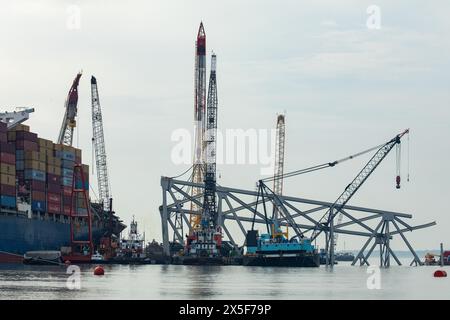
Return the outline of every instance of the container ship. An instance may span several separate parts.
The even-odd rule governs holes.
[[[74,147],[55,143],[49,140],[41,138],[35,133],[31,132],[29,126],[20,124],[8,130],[7,123],[0,122],[0,165],[1,169],[0,200],[0,262],[15,262],[22,261],[20,257],[28,251],[47,250],[58,250],[71,244],[71,211],[84,213],[90,205],[92,221],[92,238],[95,247],[100,244],[102,237],[117,235],[126,227],[113,212],[105,212],[102,205],[89,200],[87,205],[79,193],[72,199],[73,172],[75,164],[82,164],[82,171],[84,175],[84,186],[81,179],[76,179],[75,184],[77,189],[83,189],[89,197],[89,166],[82,163],[82,151]],[[77,230],[77,236],[83,238],[83,233],[87,233],[88,227],[85,219],[80,219],[74,223]]]

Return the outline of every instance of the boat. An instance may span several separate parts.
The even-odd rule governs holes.
[[[62,247],[71,246],[70,229],[70,205],[72,189],[73,170],[75,163],[82,164],[81,150],[76,148],[55,143],[49,140],[40,138],[36,133],[31,132],[29,126],[21,124],[9,129],[3,118],[0,122],[0,162],[1,166],[0,201],[0,262],[23,262],[18,257],[32,251],[60,251]],[[98,245],[102,237],[106,234],[119,234],[126,227],[114,213],[105,212],[100,204],[89,201],[92,219],[92,235],[94,246]],[[76,227],[80,230],[75,240],[88,238],[86,224],[81,224]],[[85,174],[86,179],[84,187],[79,179],[75,182],[77,187],[85,190],[88,197],[89,183]],[[77,212],[87,212],[86,203],[77,203]],[[88,165],[82,165],[85,173],[89,172]]]
[[[335,254],[335,261],[343,261],[350,262],[354,260],[355,258],[355,256],[350,252],[339,252]]]
[[[174,264],[195,265],[224,265],[225,263],[221,252],[222,244],[222,232],[220,226],[212,227],[207,224],[206,220],[202,220],[202,228],[193,231],[187,238],[184,250],[179,254],[173,257],[172,261]]]
[[[269,234],[261,234],[256,230],[252,230],[248,231],[246,239],[246,246],[247,250],[243,258],[242,262],[244,266],[298,267],[319,267],[320,263],[320,258],[317,251],[308,238],[296,239],[296,238],[289,240],[281,230],[277,229],[277,233]]]
[[[425,255],[424,264],[430,266],[441,265],[441,255],[439,254],[432,253],[428,253]],[[444,251],[443,254],[443,265],[450,265],[450,251]]]
[[[33,265],[59,265],[63,263],[63,261],[62,256],[60,251],[29,251],[24,254],[23,261],[24,264]]]
[[[91,261],[92,263],[101,262],[105,262],[104,256],[97,252],[95,252],[91,257]]]
[[[142,264],[147,263],[145,249],[145,235],[141,235],[138,231],[138,224],[134,216],[130,225],[128,237],[126,238],[121,238],[115,256],[110,259],[110,262],[120,264]]]

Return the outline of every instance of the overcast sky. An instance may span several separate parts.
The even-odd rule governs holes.
[[[127,224],[135,214],[148,239],[161,237],[158,207],[161,203],[160,175],[173,176],[187,169],[190,165],[174,165],[171,160],[171,132],[180,128],[191,130],[193,123],[193,99],[194,44],[199,22],[203,19],[207,36],[207,53],[214,49],[218,58],[219,128],[266,129],[274,128],[277,113],[287,111],[286,171],[337,159],[387,141],[405,128],[411,128],[410,183],[406,182],[407,143],[403,143],[403,183],[401,191],[395,189],[395,153],[389,156],[355,196],[351,204],[414,214],[413,225],[437,220],[438,226],[406,235],[417,248],[437,248],[441,241],[449,246],[450,210],[445,201],[450,195],[448,160],[450,156],[450,64],[449,1],[338,1],[266,1],[260,0],[192,1],[6,1],[2,0],[0,8],[0,109],[11,110],[16,107],[36,107],[28,123],[41,137],[56,140],[64,111],[64,101],[72,81],[78,71],[83,70],[79,91],[79,124],[75,144],[83,148],[84,163],[92,164],[90,105],[90,75],[96,75],[103,110],[106,145],[115,209]],[[285,194],[333,202],[366,162],[367,156],[323,172],[286,180]],[[219,184],[252,189],[260,176],[261,165],[221,165]],[[374,3],[381,9],[381,29],[368,29],[366,8]],[[81,9],[80,29],[68,28],[72,4]],[[343,238],[349,248],[359,247],[361,239]]]

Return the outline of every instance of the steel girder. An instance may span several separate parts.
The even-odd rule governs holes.
[[[285,214],[279,219],[280,225],[289,227],[293,224],[306,235],[314,230],[321,229],[326,239],[332,239],[332,234],[343,234],[366,238],[366,241],[352,263],[354,266],[359,259],[361,265],[369,264],[368,260],[376,246],[380,245],[380,266],[389,267],[391,255],[400,266],[399,260],[390,246],[390,241],[394,235],[399,235],[410,251],[414,258],[413,262],[417,265],[422,264],[415,251],[403,233],[434,226],[435,222],[412,226],[403,220],[412,218],[411,214],[347,205],[339,209],[345,219],[340,223],[326,227],[319,223],[321,215],[332,208],[333,203],[323,201],[280,195],[275,200],[273,194],[265,193],[263,197],[258,197],[258,191],[231,188],[217,185],[218,215],[219,223],[223,229],[226,237],[234,246],[240,246],[244,243],[237,243],[235,236],[229,229],[231,222],[235,222],[237,232],[242,234],[245,240],[246,230],[244,223],[254,223],[258,225],[266,225],[265,215],[261,210],[262,204],[276,204]],[[191,202],[201,209],[203,194],[192,195],[186,190],[193,187],[203,189],[205,185],[186,181],[178,180],[167,177],[161,177],[161,183],[163,200],[160,211],[162,225],[163,245],[165,254],[170,255],[169,230],[170,225],[173,237],[183,244],[183,235],[179,233],[181,220],[190,229],[189,215],[200,215],[200,211],[191,211]],[[332,267],[334,256],[333,251],[328,262]],[[328,244],[331,252],[333,246]]]

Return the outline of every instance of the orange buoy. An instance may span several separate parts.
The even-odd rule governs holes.
[[[101,276],[99,275],[104,275],[104,268],[101,266],[96,266],[94,269],[94,275]]]
[[[447,277],[447,275],[446,271],[442,270],[436,270],[434,273],[434,277]]]

